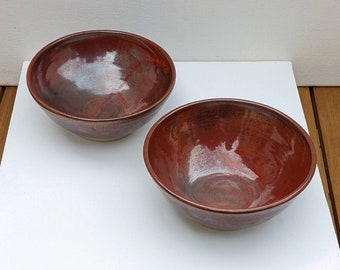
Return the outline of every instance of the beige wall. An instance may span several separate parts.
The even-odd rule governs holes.
[[[22,61],[31,59],[42,46],[59,37],[74,32],[92,29],[112,29],[128,31],[145,36],[155,41],[167,50],[174,60],[216,60],[221,61],[242,60],[292,60],[298,85],[340,85],[340,0],[316,0],[312,1],[302,0],[260,0],[256,1],[236,0],[205,1],[181,0],[99,0],[95,1],[67,0],[34,0],[30,1],[8,0],[0,0],[1,7],[0,24],[0,84],[17,84]]]

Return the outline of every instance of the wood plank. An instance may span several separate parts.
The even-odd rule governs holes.
[[[4,147],[6,140],[9,124],[11,117],[13,107],[16,94],[17,88],[16,86],[12,86],[10,87],[1,87],[1,94],[2,98],[0,100],[0,164],[2,158]]]
[[[335,225],[334,221],[333,208],[333,204],[330,197],[329,190],[329,185],[325,170],[325,166],[324,161],[323,154],[322,150],[316,122],[315,117],[316,111],[314,111],[312,99],[310,89],[309,87],[299,87],[299,94],[307,124],[309,133],[314,144],[316,150],[318,166],[323,186],[325,195],[328,203],[329,208],[333,218],[333,222]]]
[[[0,104],[1,102],[5,88],[6,87],[0,86]]]
[[[340,228],[339,222],[340,212],[340,87],[315,87],[313,90],[314,101],[317,112],[317,124],[319,127],[319,133],[323,148],[324,154],[325,172],[328,179],[330,197],[333,203],[333,212],[337,231],[339,236]]]

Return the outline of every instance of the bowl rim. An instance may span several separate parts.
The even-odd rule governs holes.
[[[155,42],[143,36],[129,32],[117,30],[87,30],[73,33],[60,37],[50,42],[41,48],[33,57],[29,63],[26,74],[26,81],[29,91],[33,98],[41,107],[54,114],[75,120],[79,120],[87,122],[102,122],[119,121],[128,120],[136,117],[140,117],[156,108],[166,100],[174,88],[176,80],[176,70],[174,62],[168,53],[159,45]],[[42,101],[32,89],[34,88],[31,79],[34,75],[34,66],[48,50],[59,44],[75,39],[82,36],[87,36],[96,35],[96,34],[128,37],[132,40],[137,41],[153,51],[151,48],[156,48],[164,57],[169,65],[172,78],[168,87],[162,96],[155,102],[154,102],[143,109],[136,112],[118,117],[102,118],[91,118],[78,116],[67,113],[57,109]]]
[[[231,98],[209,98],[195,101],[182,105],[168,112],[155,122],[149,130],[145,138],[143,148],[143,157],[146,168],[153,179],[161,189],[171,196],[187,205],[207,211],[224,214],[239,214],[254,213],[271,209],[290,202],[300,194],[309,184],[313,178],[316,168],[317,160],[315,147],[311,138],[304,128],[288,115],[275,108],[262,103],[257,102],[245,99]],[[305,178],[297,188],[287,196],[269,204],[264,205],[251,208],[239,209],[233,209],[217,208],[208,206],[198,203],[186,198],[171,190],[167,186],[163,184],[161,180],[153,169],[149,157],[148,152],[150,140],[154,132],[161,123],[176,113],[186,109],[187,108],[206,103],[216,103],[219,102],[241,104],[255,107],[270,113],[284,120],[300,133],[308,145],[311,153],[311,159],[309,171]]]

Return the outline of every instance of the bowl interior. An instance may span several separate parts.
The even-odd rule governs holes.
[[[265,106],[251,102],[230,100],[198,102],[181,108],[158,121],[150,131],[145,141],[144,152],[147,167],[155,180],[167,191],[185,201],[204,207],[221,210],[235,210],[254,209],[279,202],[297,194],[308,184],[315,168],[315,158],[312,146],[309,138],[302,128],[282,114]]]
[[[34,98],[44,107],[55,112],[81,118],[98,119],[106,119],[119,118],[138,113],[161,101],[171,90],[174,78],[174,68],[171,59],[158,45],[146,39],[132,34],[108,31],[91,32],[79,33],[62,38],[46,46],[32,59],[27,78],[30,90]]]

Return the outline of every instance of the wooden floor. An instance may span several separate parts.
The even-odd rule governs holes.
[[[15,99],[17,87],[8,87],[0,86],[0,164],[2,157],[5,143],[7,135],[8,128],[12,112],[13,104]]]
[[[299,92],[304,111],[308,126],[309,132],[317,149],[319,169],[323,183],[325,193],[333,219],[334,226],[338,236],[338,241],[340,238],[340,227],[339,223],[340,213],[340,87],[299,87]],[[0,86],[0,163],[2,156],[4,147],[17,88],[14,86],[10,87]]]
[[[333,223],[338,237],[338,241],[340,242],[340,160],[340,87],[299,87],[300,98],[302,103],[310,134],[317,149],[318,159],[318,165],[323,183],[324,190],[333,219]]]

